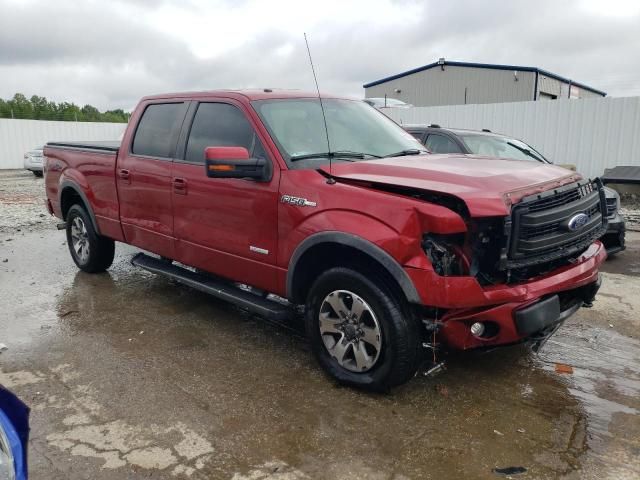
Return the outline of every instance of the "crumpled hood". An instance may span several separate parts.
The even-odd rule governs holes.
[[[563,168],[533,161],[510,160],[468,155],[430,155],[409,156],[336,164],[332,168],[332,176],[339,179],[368,182],[378,184],[398,186],[451,195],[462,199],[466,204],[471,215],[476,217],[509,215],[511,204],[517,203],[522,197],[554,188],[581,179],[580,175]],[[323,171],[328,172],[328,166],[324,167]]]

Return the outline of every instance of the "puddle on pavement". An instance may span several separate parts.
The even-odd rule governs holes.
[[[627,275],[636,277],[640,276],[640,231],[636,226],[636,230],[627,230],[626,235],[626,250],[613,256],[601,267],[601,271],[615,273],[621,273]]]
[[[590,461],[607,464],[611,469],[621,467],[619,477],[614,476],[610,478],[640,478],[640,392],[640,341],[621,335],[610,329],[588,327],[579,323],[570,323],[559,330],[558,334],[551,338],[539,358],[542,368],[551,371],[556,363],[564,363],[572,366],[574,374],[566,375],[564,379],[572,396],[579,400],[586,415],[588,428],[587,445],[590,450]]]
[[[202,471],[250,472],[256,466],[277,460],[315,478],[323,477],[326,464],[334,464],[336,476],[342,468],[368,478],[374,472],[420,479],[428,471],[432,478],[446,478],[454,472],[466,476],[493,478],[492,469],[521,466],[540,476],[570,472],[579,467],[582,445],[574,445],[575,430],[584,429],[583,412],[557,376],[537,367],[522,347],[482,354],[458,355],[451,358],[447,372],[432,379],[418,378],[387,396],[365,394],[336,386],[319,371],[303,338],[243,314],[202,294],[162,279],[139,272],[110,275],[89,276],[79,273],[57,302],[62,332],[75,339],[101,339],[110,347],[99,352],[101,369],[86,368],[109,390],[126,390],[133,409],[145,417],[149,395],[161,385],[173,387],[168,396],[186,397],[197,417],[205,418],[211,431],[215,452]],[[116,361],[123,376],[105,378],[104,367]],[[535,452],[548,452],[543,460],[536,458]],[[133,385],[131,377],[142,374]]]

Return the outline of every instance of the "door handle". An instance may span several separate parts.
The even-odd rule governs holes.
[[[129,170],[125,169],[120,169],[118,173],[119,177],[124,181],[122,182],[129,184],[130,182],[130,174]]]
[[[187,181],[183,178],[174,178],[173,181],[174,192],[177,194],[186,195],[187,193]]]

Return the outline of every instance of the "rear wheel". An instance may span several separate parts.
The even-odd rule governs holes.
[[[374,282],[367,276],[348,268],[337,267],[329,270],[320,275],[309,292],[306,313],[306,326],[314,354],[325,371],[341,383],[370,390],[383,391],[405,382],[415,374],[419,364],[419,334],[417,323],[406,304],[395,297],[386,285]]]
[[[76,204],[69,209],[66,219],[66,225],[67,242],[72,258],[77,266],[82,270],[89,273],[104,272],[112,263],[114,258],[115,248],[115,242],[111,239],[98,235],[95,230],[90,218],[85,209],[81,206]]]
[[[33,173],[35,177],[39,178],[43,177],[43,172],[41,171],[32,171],[32,173]]]

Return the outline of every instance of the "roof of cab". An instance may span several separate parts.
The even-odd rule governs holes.
[[[162,99],[191,98],[224,97],[228,98],[243,99],[250,101],[257,100],[280,99],[309,98],[318,98],[318,92],[288,89],[264,88],[262,89],[226,89],[207,91],[184,92],[168,93],[145,96],[142,101]],[[321,93],[322,98],[332,98],[354,100],[353,98]]]

